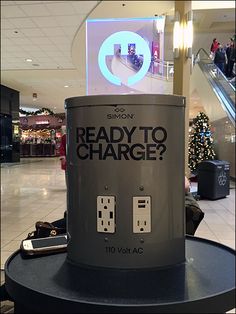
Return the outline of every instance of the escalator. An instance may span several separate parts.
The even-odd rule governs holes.
[[[195,91],[198,95],[202,105],[211,122],[215,149],[217,157],[217,159],[229,161],[231,169],[230,173],[231,177],[235,178],[235,83],[230,82],[214,63],[205,50],[201,48],[196,55],[194,62],[194,66],[191,78],[191,92]]]
[[[196,55],[194,62],[195,66],[198,64],[208,81],[217,97],[221,103],[233,125],[235,126],[235,83],[231,83],[214,63],[206,51],[202,48],[200,48]]]

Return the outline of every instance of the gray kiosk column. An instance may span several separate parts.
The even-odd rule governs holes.
[[[184,262],[185,258],[185,221],[184,198],[184,120],[185,98],[180,96],[168,95],[149,95],[109,95],[77,97],[66,99],[67,118],[68,168],[69,183],[68,188],[68,234],[69,238],[68,251],[68,261],[81,266],[89,266],[122,269],[131,269],[152,268],[166,266]]]

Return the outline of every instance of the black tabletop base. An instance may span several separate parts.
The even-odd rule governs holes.
[[[85,268],[72,265],[67,261],[65,253],[24,260],[18,251],[11,256],[6,263],[5,267],[6,287],[8,292],[15,301],[16,306],[15,313],[223,313],[235,307],[235,251],[215,242],[194,237],[186,237],[186,262],[172,267],[154,269],[150,270],[116,270]]]

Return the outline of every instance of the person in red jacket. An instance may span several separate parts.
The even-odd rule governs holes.
[[[61,168],[61,169],[65,171],[65,179],[66,187],[68,187],[68,182],[66,162],[66,134],[63,134],[61,138],[61,142],[59,150],[60,154]]]
[[[213,53],[214,54],[218,48],[218,44],[219,44],[216,38],[214,38],[212,43],[211,46],[210,50],[212,54]]]
[[[59,152],[60,150],[60,154],[61,168],[62,170],[66,170],[66,134],[63,134],[61,138],[61,142]]]

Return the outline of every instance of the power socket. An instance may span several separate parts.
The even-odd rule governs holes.
[[[110,233],[115,233],[115,197],[113,196],[97,196],[97,232]]]
[[[149,196],[140,196],[138,197],[133,197],[133,233],[150,233],[151,231],[151,197]]]

